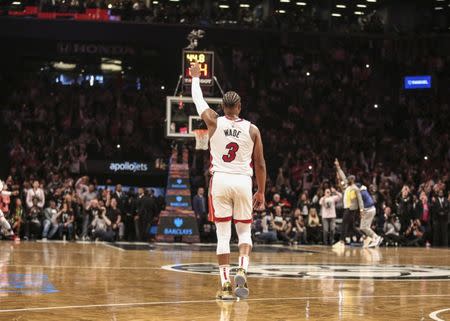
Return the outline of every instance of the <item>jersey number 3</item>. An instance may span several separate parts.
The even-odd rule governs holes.
[[[222,158],[223,161],[229,163],[227,162],[231,162],[236,159],[236,154],[239,149],[239,145],[238,144],[234,142],[231,142],[226,145],[226,149],[228,149],[228,154],[223,155]]]

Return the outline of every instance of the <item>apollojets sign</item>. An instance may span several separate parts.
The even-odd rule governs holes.
[[[377,280],[422,280],[426,279],[445,280],[450,280],[450,268],[445,267],[427,266],[401,265],[372,265],[342,264],[337,265],[331,264],[263,264],[259,265],[251,265],[247,274],[251,277],[278,278],[319,279],[354,280],[362,280],[366,279]],[[199,263],[182,264],[162,266],[163,269],[180,272],[203,274],[218,274],[218,266],[210,263],[203,264]]]

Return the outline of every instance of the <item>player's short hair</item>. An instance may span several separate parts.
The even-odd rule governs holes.
[[[233,91],[229,91],[224,94],[222,102],[224,107],[233,107],[238,103],[239,103],[241,99],[239,95],[235,92]]]

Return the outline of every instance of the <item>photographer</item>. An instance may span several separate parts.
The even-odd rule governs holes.
[[[383,228],[386,241],[386,244],[392,244],[396,245],[396,246],[402,242],[402,238],[400,236],[401,224],[397,216],[391,213],[391,208],[389,207],[385,207],[384,213],[385,219],[384,230]]]
[[[112,225],[109,219],[106,214],[106,208],[103,206],[101,206],[97,215],[92,222],[92,234],[95,240],[110,242],[113,242],[115,234],[112,230]]]
[[[273,217],[271,213],[264,210],[261,214],[261,228],[262,228],[261,232],[258,237],[262,241],[268,243],[272,243],[277,241],[277,234],[275,230],[274,229]]]
[[[410,225],[405,232],[405,236],[407,240],[406,245],[409,246],[420,246],[424,245],[423,237],[425,232],[425,230],[421,223],[419,219],[411,220],[411,221]]]
[[[97,199],[92,199],[88,204],[86,210],[85,208],[83,216],[82,235],[82,239],[83,241],[87,239],[88,239],[88,228],[90,224],[99,214],[100,213],[99,202]]]

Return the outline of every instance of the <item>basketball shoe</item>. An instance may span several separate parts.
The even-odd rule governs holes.
[[[217,300],[235,300],[233,293],[231,282],[225,282],[223,286],[222,285],[221,290],[218,291],[216,297]]]
[[[249,290],[247,284],[247,278],[245,270],[242,268],[238,268],[234,278],[235,284],[236,284],[235,293],[236,296],[243,299],[247,298],[249,294]]]

